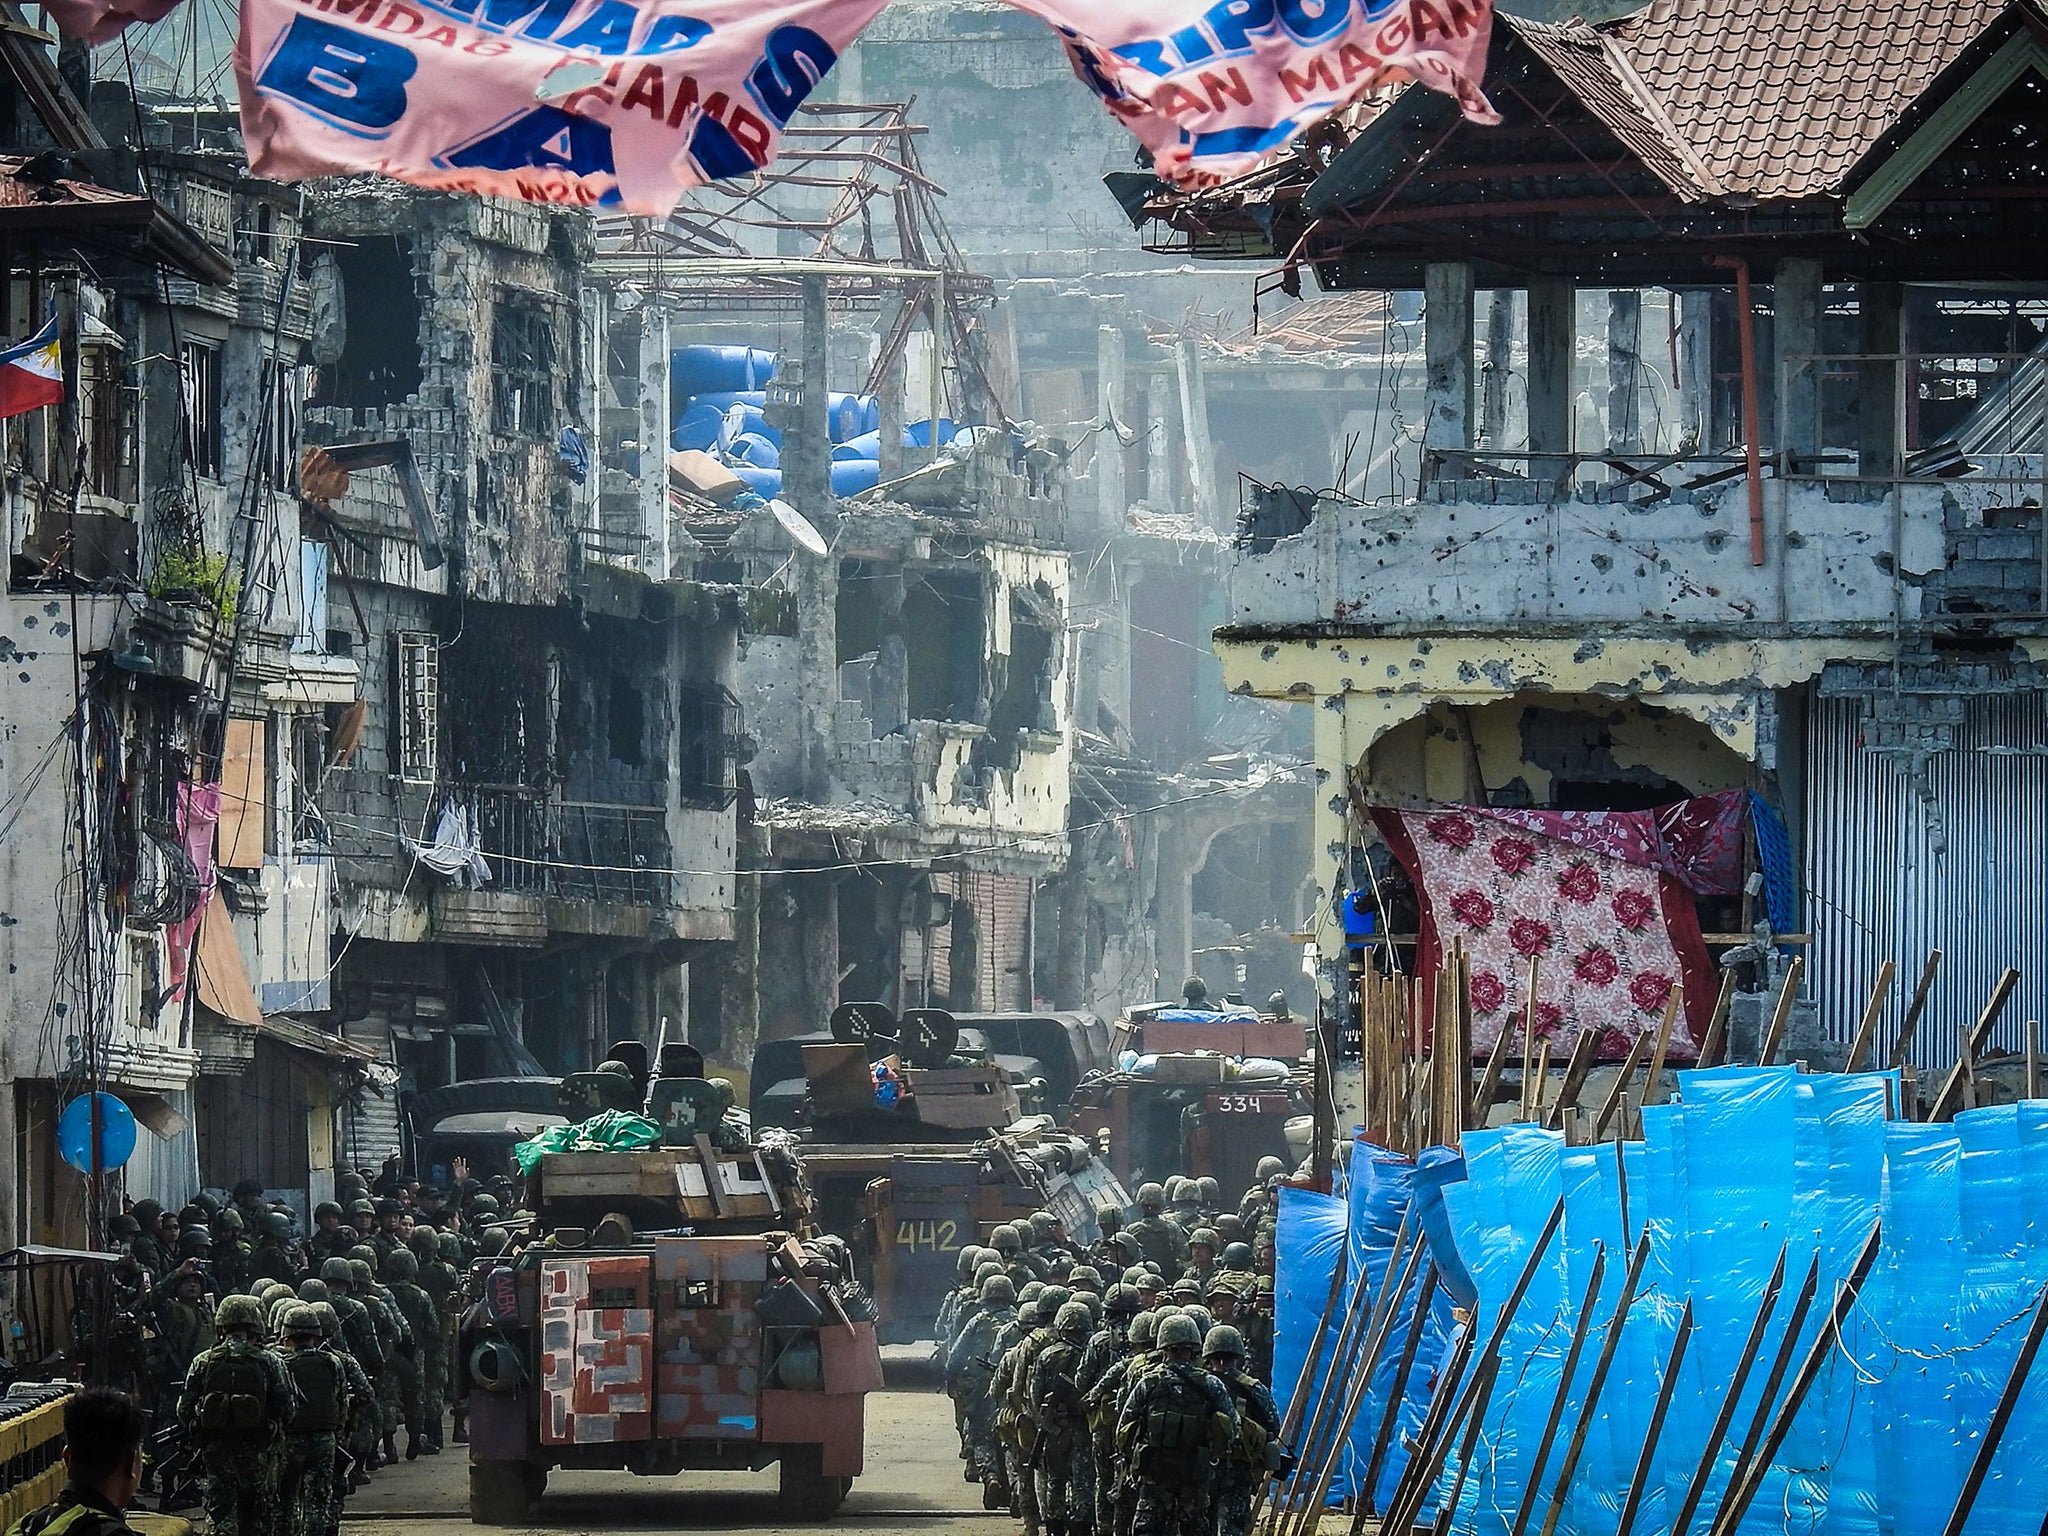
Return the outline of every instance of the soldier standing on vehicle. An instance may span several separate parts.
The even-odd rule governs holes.
[[[1177,1224],[1165,1217],[1166,1191],[1157,1183],[1147,1182],[1140,1187],[1136,1198],[1142,1216],[1127,1229],[1128,1235],[1137,1242],[1145,1261],[1157,1267],[1163,1278],[1177,1278],[1188,1260],[1188,1247],[1186,1235]]]
[[[1052,1341],[1040,1351],[1031,1367],[1027,1395],[1036,1428],[1032,1454],[1037,1504],[1047,1536],[1083,1536],[1093,1525],[1092,1452],[1078,1379],[1079,1366],[1092,1330],[1093,1317],[1086,1304],[1077,1301],[1065,1303],[1055,1316]]]
[[[997,1359],[997,1342],[1016,1320],[1016,1290],[1008,1276],[998,1273],[983,1279],[979,1295],[979,1309],[964,1329],[947,1357],[946,1377],[957,1403],[961,1407],[974,1464],[984,1488],[983,1508],[1006,1509],[1011,1497],[1004,1455],[995,1433],[996,1404],[991,1391]]]
[[[1174,1314],[1157,1327],[1158,1361],[1127,1387],[1118,1415],[1117,1448],[1132,1468],[1137,1490],[1130,1536],[1214,1536],[1216,1461],[1237,1436],[1237,1414],[1226,1386],[1197,1363],[1202,1337],[1193,1318]]]
[[[1281,1421],[1269,1387],[1244,1371],[1245,1347],[1238,1329],[1221,1323],[1211,1328],[1203,1344],[1204,1365],[1229,1390],[1239,1417],[1238,1435],[1225,1452],[1218,1474],[1216,1536],[1249,1536],[1255,1494],[1267,1477],[1282,1468],[1283,1454],[1277,1438]]]
[[[178,1416],[200,1453],[205,1482],[204,1505],[211,1536],[285,1536],[278,1499],[278,1444],[293,1407],[293,1388],[280,1360],[262,1343],[264,1320],[260,1304],[251,1296],[237,1295],[225,1298],[215,1313],[221,1341],[195,1358],[181,1393]]]
[[[343,1428],[348,1405],[348,1381],[340,1357],[321,1349],[321,1318],[308,1303],[294,1302],[284,1317],[284,1365],[297,1397],[283,1439],[279,1492],[289,1536],[322,1536],[339,1518],[339,1494],[336,1483],[337,1439]]]

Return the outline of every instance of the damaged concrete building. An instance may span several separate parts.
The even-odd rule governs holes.
[[[1201,258],[1261,258],[1328,291],[1421,295],[1427,396],[1415,494],[1394,500],[1323,494],[1295,530],[1241,544],[1217,645],[1235,690],[1313,707],[1320,879],[1362,880],[1359,806],[1437,803],[1631,810],[1710,790],[1753,789],[1784,816],[1790,846],[1752,848],[1758,887],[1783,875],[1797,888],[1797,913],[1774,910],[1772,939],[1807,951],[1808,994],[1827,1035],[1846,1039],[1880,959],[1946,954],[1915,1049],[1922,1068],[1947,1063],[2003,965],[2025,977],[1992,1045],[2012,1050],[2047,1003],[2039,888],[2041,764],[2048,751],[2041,363],[2048,285],[2032,221],[2047,194],[2034,148],[2048,123],[2040,8],[2026,0],[1875,0],[1838,9],[1822,31],[1767,0],[1676,1],[1597,25],[1497,18],[1486,79],[1503,126],[1463,125],[1449,99],[1415,88],[1374,100],[1317,158],[1200,194],[1147,193],[1152,247]],[[1515,379],[1515,411],[1485,409],[1493,375]],[[1743,902],[1731,945],[1765,917],[1761,896]]]

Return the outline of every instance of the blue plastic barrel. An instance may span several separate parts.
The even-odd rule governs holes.
[[[879,402],[872,396],[833,392],[828,395],[828,423],[830,439],[835,443],[842,443],[879,428]]]
[[[728,465],[734,476],[747,484],[750,490],[763,497],[773,498],[782,494],[783,474],[779,468],[765,468],[742,463]]]
[[[757,378],[754,351],[746,346],[722,345],[691,345],[671,350],[671,391],[679,395],[695,395],[709,392],[756,390],[765,381]]]
[[[727,453],[734,462],[747,464],[755,467],[772,469],[780,467],[780,446],[762,435],[750,432],[736,437]]]
[[[693,404],[707,405],[723,411],[738,403],[759,410],[766,406],[766,393],[757,389],[741,391],[710,391],[694,396]]]
[[[873,488],[879,483],[880,465],[875,459],[833,461],[830,467],[831,490],[835,496],[850,496]]]
[[[678,419],[672,437],[672,447],[679,451],[687,449],[709,450],[719,443],[724,423],[724,413],[715,407],[698,402],[692,404]]]
[[[929,447],[932,443],[930,419],[905,424],[906,445],[918,447]],[[949,418],[940,417],[938,422],[940,443],[950,443],[956,435],[956,424]]]
[[[879,458],[880,432],[869,432],[835,445],[832,451],[832,458],[835,462]]]

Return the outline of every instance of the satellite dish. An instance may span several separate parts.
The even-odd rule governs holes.
[[[810,521],[787,502],[778,498],[769,500],[769,509],[777,521],[799,548],[814,556],[822,558],[829,554],[829,545]]]

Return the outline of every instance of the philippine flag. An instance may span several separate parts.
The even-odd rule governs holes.
[[[0,418],[8,418],[63,401],[64,392],[58,321],[54,313],[43,328],[32,337],[0,352]]]

